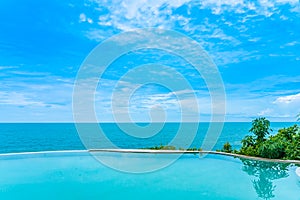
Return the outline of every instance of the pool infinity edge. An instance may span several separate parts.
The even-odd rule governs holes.
[[[87,150],[72,150],[50,151],[45,151],[29,152],[7,153],[0,154],[0,157],[23,155],[47,154],[58,153],[85,153],[104,152],[125,153],[137,153],[158,154],[201,154],[199,155],[212,154],[228,156],[236,158],[243,158],[251,160],[255,160],[267,162],[289,163],[290,164],[299,164],[300,166],[300,160],[292,160],[272,159],[249,156],[238,154],[222,152],[214,151],[204,151],[206,150],[200,151],[178,150],[162,150],[142,149],[91,149]]]

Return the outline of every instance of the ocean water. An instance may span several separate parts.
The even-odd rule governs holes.
[[[78,134],[75,124],[71,123],[0,123],[0,153],[41,151],[64,150],[82,150],[86,148],[82,143]],[[169,144],[175,136],[179,127],[180,123],[166,123],[160,131],[152,137],[146,138],[139,138],[128,135],[119,128],[117,124],[109,123],[99,124],[111,142],[120,148],[145,148],[160,145],[165,145]],[[224,143],[228,141],[232,144],[233,148],[237,149],[241,146],[240,142],[243,137],[250,133],[247,131],[251,128],[251,123],[225,123],[221,134],[213,149],[221,149]],[[196,136],[190,146],[190,147],[200,148],[209,126],[209,123],[200,123]],[[290,122],[292,123],[270,123],[274,133],[280,128],[291,126],[296,123]],[[191,134],[187,129],[185,135]],[[182,141],[182,145],[184,145],[186,141]],[[179,148],[180,144],[176,147]],[[143,126],[144,124],[139,124]]]

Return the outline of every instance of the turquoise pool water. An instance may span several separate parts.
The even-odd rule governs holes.
[[[55,152],[49,153],[0,155],[0,200],[28,199],[32,200],[39,199],[47,200],[58,199],[64,200],[85,199],[199,199],[216,199],[220,200],[239,199],[279,199],[300,200],[300,178],[296,174],[296,166],[289,166],[285,164],[271,163],[236,159],[231,157],[215,155],[208,155],[203,158],[196,154],[184,155],[172,165],[155,172],[140,174],[133,174],[116,171],[100,163],[87,152],[83,151],[75,152]],[[137,160],[134,164],[145,165],[146,159],[155,159],[158,163],[172,155],[113,153],[98,153],[98,156],[107,156],[117,160],[121,163],[127,164]]]

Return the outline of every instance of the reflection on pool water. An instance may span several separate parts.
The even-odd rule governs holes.
[[[300,178],[300,167],[297,167],[296,172],[296,173]]]
[[[83,199],[194,199],[252,199],[295,199],[300,200],[300,179],[296,173],[297,167],[286,164],[272,163],[239,159],[220,155],[208,155],[202,159],[198,154],[184,155],[172,165],[155,172],[140,174],[133,174],[116,171],[100,163],[87,152],[64,152],[31,154],[5,155],[0,155],[0,199],[6,200],[23,199],[41,199],[45,200],[60,199],[64,200]],[[143,160],[151,158],[161,162],[167,155],[115,153],[99,153],[99,155],[117,157],[120,162],[127,163],[138,158],[141,162],[136,164],[143,166]]]

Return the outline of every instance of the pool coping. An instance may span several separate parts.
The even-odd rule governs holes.
[[[89,149],[87,150],[72,150],[50,151],[45,151],[29,152],[7,153],[0,154],[0,158],[2,156],[6,156],[27,155],[45,154],[64,153],[92,153],[101,152],[122,153],[138,153],[159,154],[198,154],[202,155],[209,154],[221,155],[228,156],[236,158],[242,158],[246,159],[253,160],[268,162],[286,163],[289,164],[296,164],[300,165],[300,160],[293,160],[271,159],[265,158],[250,156],[245,155],[230,153],[214,151],[208,151],[204,150],[200,151],[180,150],[164,150],[142,149]]]
[[[292,164],[300,164],[300,160],[290,160],[276,159],[272,159],[257,157],[244,155],[231,153],[222,152],[214,151],[208,151],[204,150],[200,151],[178,150],[162,150],[144,149],[89,149],[88,151],[92,153],[95,152],[107,152],[126,153],[142,153],[161,154],[211,154],[229,156],[237,158],[243,158],[247,159],[254,160],[269,162],[287,163]]]

